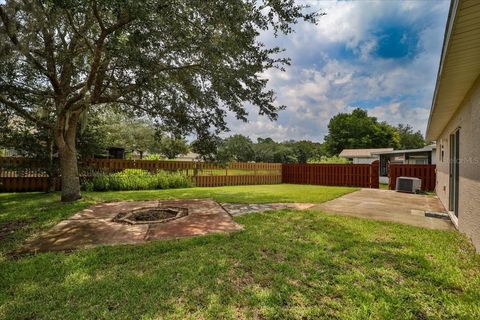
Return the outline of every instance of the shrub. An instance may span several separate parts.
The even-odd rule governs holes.
[[[191,180],[186,174],[179,172],[158,171],[154,175],[145,170],[137,169],[125,169],[124,171],[111,174],[99,173],[95,175],[89,180],[83,181],[83,189],[87,191],[109,191],[132,190],[166,189],[173,188],[185,188],[193,186]]]
[[[151,154],[144,156],[142,160],[165,160],[165,157],[159,154]]]
[[[323,163],[342,164],[346,164],[351,162],[346,158],[337,156],[328,157],[324,156],[319,157],[321,158],[312,159],[307,162],[310,163]]]

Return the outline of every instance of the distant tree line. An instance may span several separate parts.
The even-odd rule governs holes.
[[[246,135],[236,134],[223,139],[219,137],[203,137],[189,144],[185,138],[162,130],[154,121],[145,118],[123,113],[113,109],[101,112],[91,111],[78,129],[77,138],[78,155],[79,159],[97,156],[106,156],[109,147],[122,147],[127,153],[135,152],[141,156],[148,155],[147,159],[175,158],[190,151],[198,153],[204,160],[226,163],[234,161],[243,162],[307,163],[318,162],[339,162],[343,161],[338,155],[344,148],[372,148],[391,147],[397,149],[410,149],[423,147],[427,144],[419,130],[415,132],[409,124],[393,126],[385,122],[380,122],[374,117],[369,116],[365,110],[359,108],[350,113],[341,113],[333,117],[328,124],[328,133],[323,143],[306,140],[290,140],[278,142],[269,137],[253,140]],[[0,134],[0,147],[14,149],[22,155],[51,163],[51,171],[55,172],[55,161],[57,152],[52,133],[48,130],[36,129],[24,120],[3,114],[0,119],[3,130]]]
[[[255,162],[298,163],[306,163],[314,159],[318,159],[325,154],[321,143],[306,140],[296,141],[292,140],[281,142],[277,142],[270,138],[259,138],[254,142],[248,137],[240,134],[236,134],[219,141],[215,152],[207,155],[207,159],[225,163],[234,161],[243,162]],[[202,149],[199,149],[195,143],[193,143],[193,150],[203,155]]]

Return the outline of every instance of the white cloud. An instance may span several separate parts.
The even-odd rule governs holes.
[[[373,2],[359,1],[355,2],[311,1],[313,11],[322,8],[328,14],[320,19],[317,26],[303,23],[296,27],[296,33],[277,39],[271,39],[268,34],[262,35],[262,40],[270,45],[279,45],[287,49],[287,54],[293,58],[293,64],[284,72],[269,70],[263,76],[269,79],[269,86],[277,93],[277,103],[287,105],[287,110],[281,112],[277,122],[271,122],[265,118],[257,115],[257,111],[250,107],[249,123],[243,123],[229,116],[229,123],[233,133],[241,133],[253,137],[271,137],[277,140],[306,139],[321,141],[326,133],[329,119],[338,112],[348,112],[358,106],[365,106],[371,115],[393,124],[407,123],[420,130],[425,130],[434,86],[442,42],[448,2],[440,1],[387,1]],[[389,21],[399,21],[415,30],[418,40],[415,55],[406,59],[383,59],[374,55],[378,45],[378,29],[380,25],[388,25]],[[405,33],[401,39],[407,41]]]

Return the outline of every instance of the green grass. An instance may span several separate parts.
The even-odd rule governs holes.
[[[379,185],[379,189],[388,190],[389,190],[389,185],[386,183],[380,183]]]
[[[358,188],[344,187],[333,187],[306,185],[276,184],[274,185],[237,186],[202,188],[171,189],[161,190],[131,191],[123,192],[97,192],[85,193],[86,199],[97,201],[130,200],[161,199],[190,198],[211,198],[219,202],[250,203],[294,202],[313,203],[321,203],[333,199],[350,192],[358,190]]]
[[[279,184],[275,185],[237,186],[204,188],[169,189],[159,190],[125,191],[109,192],[82,192],[83,199],[74,203],[64,204],[59,202],[60,194],[28,193],[0,193],[0,224],[18,220],[30,222],[28,224],[1,242],[0,251],[0,258],[17,246],[27,238],[48,228],[93,203],[110,201],[189,198],[211,198],[219,202],[254,203],[285,202],[292,202],[319,203],[330,200],[358,189],[356,188],[303,185]]]
[[[13,260],[2,257],[0,261],[0,319],[236,319],[240,318],[277,319],[478,319],[480,314],[480,259],[463,235],[453,231],[437,231],[384,222],[332,215],[316,211],[300,211],[284,210],[243,216],[234,219],[245,227],[244,231],[223,235],[213,235],[173,241],[156,241],[143,245],[107,246],[75,251],[71,253],[50,253]],[[65,205],[57,203],[58,195],[28,194],[0,194],[0,221],[36,217],[32,232],[68,215],[93,202],[101,200],[202,197],[208,196],[221,201],[248,202],[254,199],[260,202],[289,201],[321,202],[353,189],[306,186],[280,185],[104,193],[89,193],[84,201]],[[18,241],[7,240],[12,247]]]

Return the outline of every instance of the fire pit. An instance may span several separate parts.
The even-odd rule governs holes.
[[[133,225],[142,224],[148,224],[163,223],[167,222],[184,217],[188,215],[188,209],[183,207],[161,206],[156,207],[149,207],[139,208],[126,212],[120,213],[112,219],[115,222],[129,224]]]

